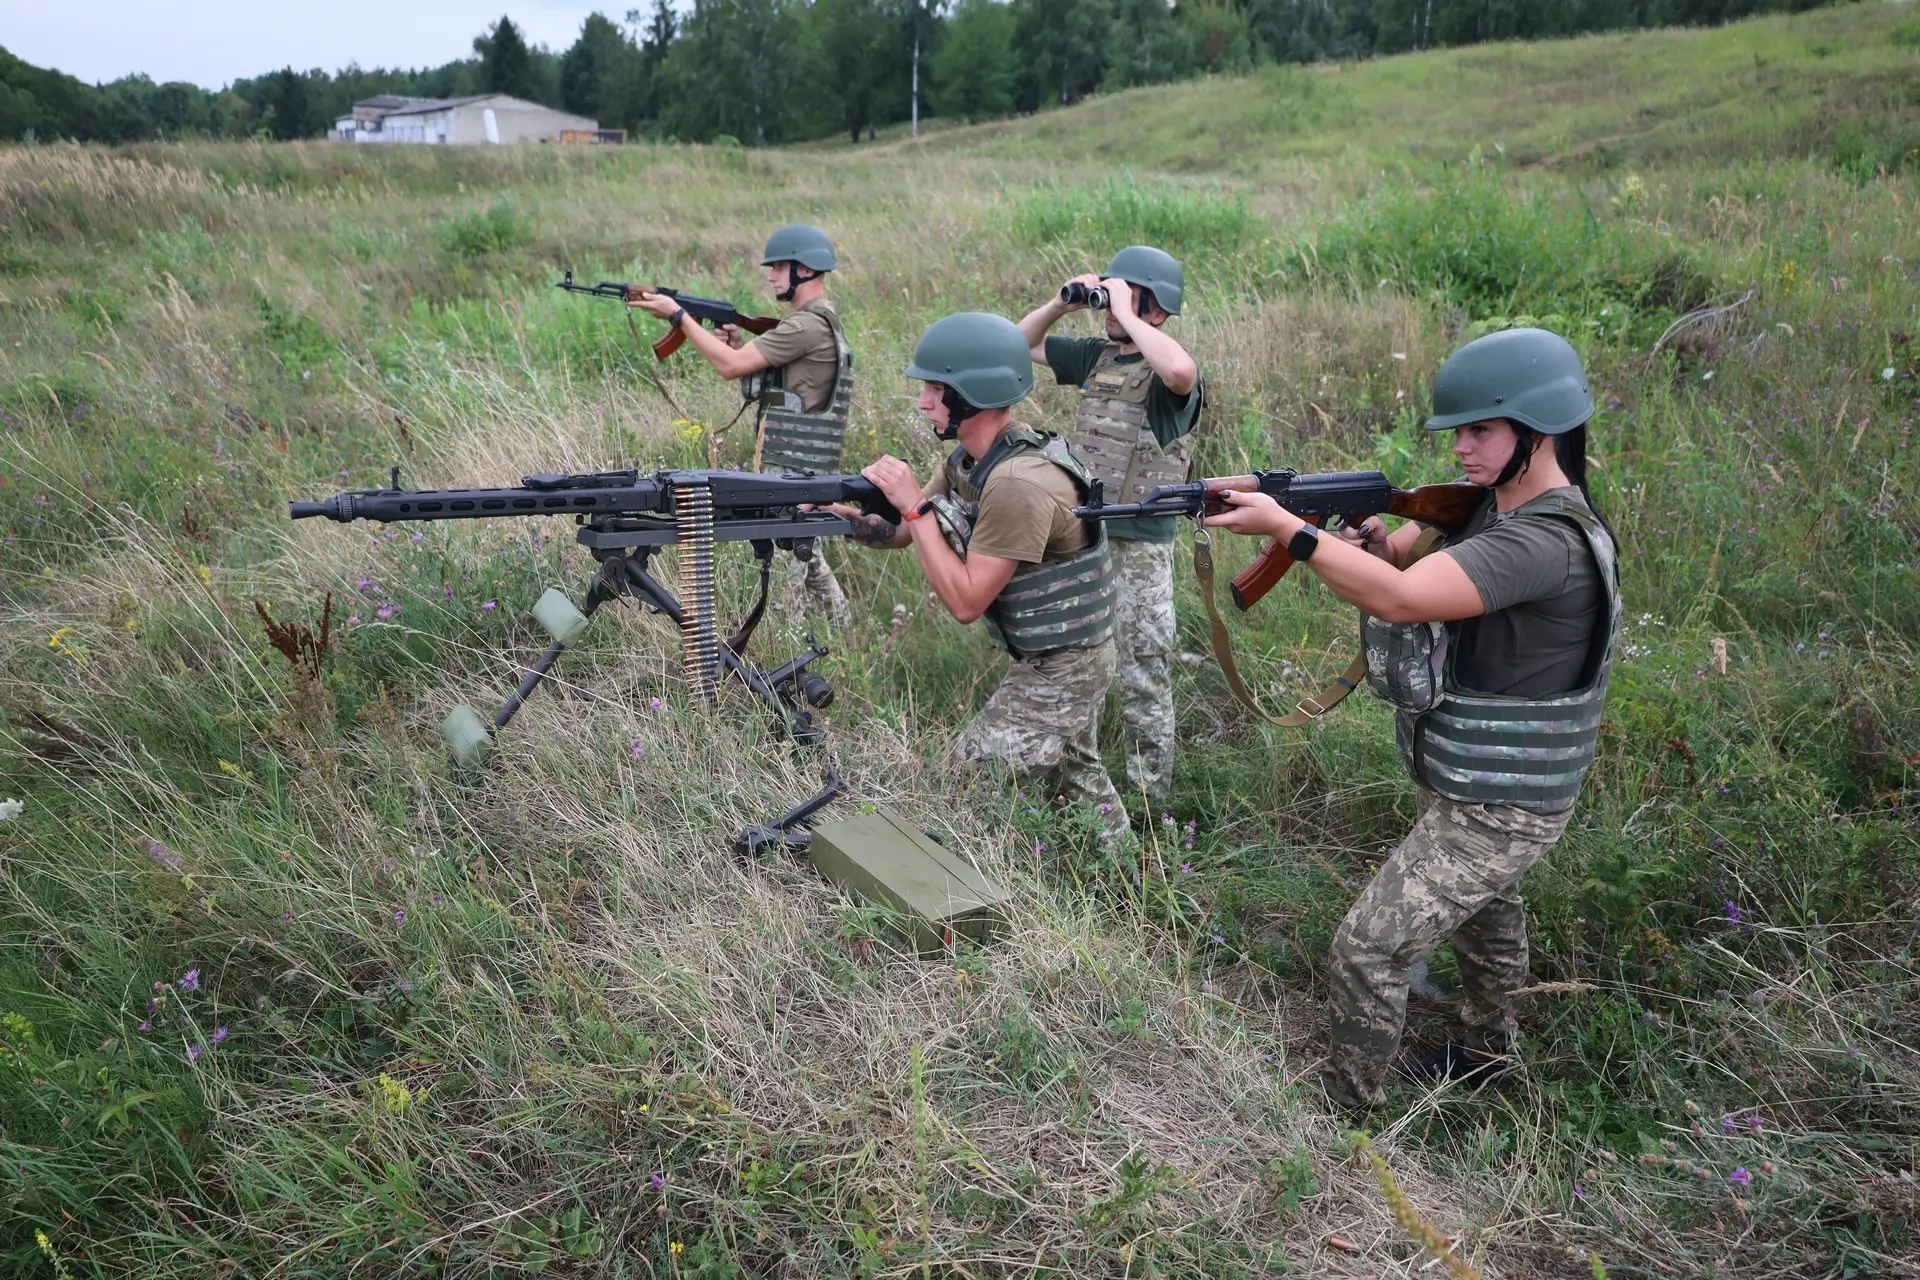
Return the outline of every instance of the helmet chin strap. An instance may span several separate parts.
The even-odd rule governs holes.
[[[804,281],[797,275],[801,265],[793,260],[785,263],[787,270],[787,283],[785,289],[775,293],[776,300],[782,302],[792,302],[800,284],[818,278],[818,274],[810,273]]]
[[[942,403],[948,411],[948,420],[945,427],[935,429],[936,438],[946,442],[956,441],[961,427],[966,421],[983,411],[964,399],[951,385],[945,385],[942,392]]]
[[[1514,451],[1494,482],[1493,487],[1497,488],[1528,472],[1538,435],[1535,431],[1515,422],[1514,429],[1516,438]]]

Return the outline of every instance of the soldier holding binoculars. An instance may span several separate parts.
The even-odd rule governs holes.
[[[1186,480],[1195,424],[1205,396],[1196,360],[1161,328],[1182,307],[1183,275],[1179,262],[1159,249],[1134,245],[1117,252],[1104,274],[1082,274],[1019,322],[1034,363],[1048,366],[1059,385],[1079,387],[1082,397],[1068,442],[1103,486],[1107,502],[1137,502],[1154,486]],[[1152,806],[1165,803],[1170,793],[1175,749],[1175,722],[1171,689],[1171,660],[1175,637],[1172,572],[1175,519],[1163,518],[1108,522],[1114,572],[1121,714],[1129,790]],[[1081,338],[1048,334],[1065,314],[1088,309],[1105,310],[1106,336]]]

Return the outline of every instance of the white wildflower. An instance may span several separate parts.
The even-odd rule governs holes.
[[[1892,380],[1896,375],[1896,369],[1892,365],[1884,368],[1880,371],[1880,376],[1882,380]]]
[[[24,808],[24,802],[17,799],[0,800],[0,821],[9,821],[18,817]]]

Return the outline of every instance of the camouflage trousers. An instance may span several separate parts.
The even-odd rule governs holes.
[[[1176,630],[1173,593],[1173,565],[1175,544],[1116,539],[1110,545],[1114,570],[1119,701],[1129,795],[1146,801],[1150,809],[1164,804],[1170,795],[1175,752],[1176,727],[1171,680],[1171,665]]]
[[[1089,803],[1101,819],[1104,839],[1115,840],[1128,831],[1125,809],[1097,749],[1098,716],[1115,673],[1116,657],[1111,641],[1092,648],[1058,650],[1032,658],[1014,660],[986,704],[949,748],[953,759],[964,768],[995,764],[1018,780],[1045,786],[1060,800]]]
[[[1518,884],[1526,871],[1555,845],[1572,813],[1540,814],[1505,805],[1462,804],[1422,789],[1420,820],[1362,892],[1336,932],[1331,953],[1331,1048],[1324,1077],[1329,1096],[1347,1107],[1369,1107],[1384,1100],[1383,1079],[1401,1044],[1411,966],[1450,940],[1460,976],[1466,1045],[1493,1054],[1508,1053],[1515,1029],[1512,992],[1526,984],[1528,972],[1527,926]]]
[[[804,562],[793,556],[786,556],[787,579],[781,608],[790,615],[810,614],[824,618],[836,633],[844,633],[851,629],[852,617],[848,599],[826,559],[822,548],[816,543],[811,560]]]

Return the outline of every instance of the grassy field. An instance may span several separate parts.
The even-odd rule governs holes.
[[[1129,93],[1060,112],[849,149],[422,150],[263,145],[0,149],[0,802],[0,921],[0,1272],[9,1276],[1180,1277],[1920,1276],[1920,894],[1920,460],[1920,18],[1878,1],[1729,28],[1470,49]],[[1182,568],[1181,756],[1172,812],[1151,817],[1137,863],[1102,862],[1080,817],[957,786],[939,752],[998,674],[985,638],[930,605],[911,561],[832,547],[859,621],[834,643],[831,745],[860,802],[892,803],[969,851],[1018,896],[1008,938],[934,963],[903,956],[889,922],[792,864],[726,857],[732,833],[810,794],[821,763],[782,744],[736,688],[712,710],[685,702],[671,629],[630,609],[608,610],[475,776],[447,767],[435,727],[453,701],[492,707],[545,639],[524,611],[548,584],[579,591],[592,566],[559,528],[293,527],[284,501],[382,482],[505,483],[531,471],[742,459],[734,393],[684,355],[654,374],[611,309],[549,288],[561,266],[748,298],[764,232],[794,219],[833,230],[860,373],[850,454],[935,458],[898,369],[922,325],[963,306],[1018,313],[1119,244],[1149,237],[1186,256],[1194,301],[1177,325],[1212,383],[1205,467],[1381,465],[1403,483],[1450,476],[1449,457],[1417,428],[1431,371],[1463,337],[1530,317],[1570,334],[1595,373],[1597,487],[1622,541],[1631,622],[1597,769],[1568,838],[1528,880],[1538,991],[1524,998],[1525,1078],[1496,1095],[1401,1087],[1371,1136],[1392,1191],[1330,1113],[1316,1082],[1329,934],[1413,809],[1382,707],[1359,698],[1308,734],[1251,727],[1208,661],[1189,572]],[[1240,626],[1243,660],[1270,701],[1317,686],[1354,641],[1350,610],[1292,578]],[[329,633],[314,668],[276,651],[258,611]],[[749,599],[746,555],[724,554],[729,611]],[[1440,1262],[1401,1224],[1420,1219],[1453,1248]],[[1445,1009],[1416,1001],[1414,1037],[1440,1035]],[[1048,389],[1034,414],[1057,426],[1072,403]]]

